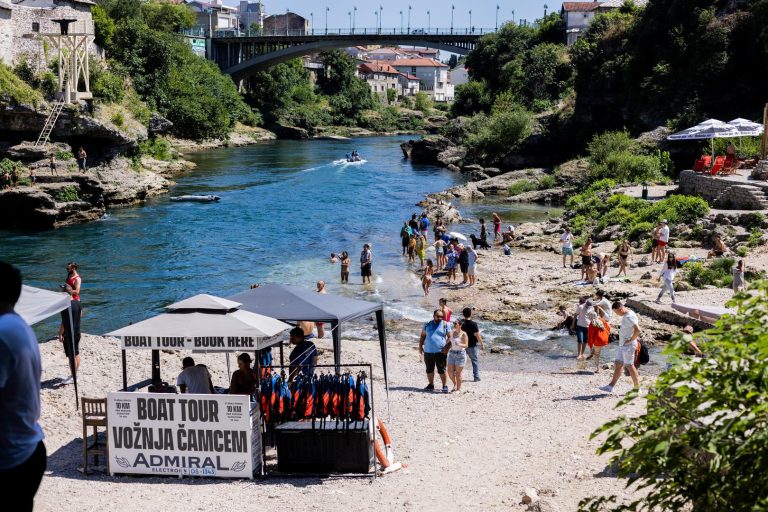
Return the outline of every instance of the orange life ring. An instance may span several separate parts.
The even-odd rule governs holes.
[[[391,440],[389,436],[388,432],[386,428],[381,420],[377,418],[378,425],[382,439],[385,445],[385,446],[390,445],[391,445]]]
[[[389,467],[390,463],[386,456],[385,452],[381,448],[378,442],[378,440],[374,440],[374,448],[376,456],[380,463],[383,467],[385,469]]]

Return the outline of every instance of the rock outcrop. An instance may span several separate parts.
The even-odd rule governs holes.
[[[445,224],[464,222],[458,210],[449,202],[439,198],[429,197],[418,203],[418,206],[422,207],[424,212],[427,213],[429,219],[435,221],[442,220]]]

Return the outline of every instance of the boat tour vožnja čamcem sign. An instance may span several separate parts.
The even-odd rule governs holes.
[[[261,448],[260,421],[257,403],[252,414],[248,395],[206,395],[114,392],[108,394],[108,421],[109,471],[113,474],[142,474],[182,476],[199,476],[233,478],[250,478],[261,471]]]

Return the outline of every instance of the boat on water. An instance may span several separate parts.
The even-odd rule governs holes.
[[[357,151],[353,151],[352,153],[348,153],[345,158],[348,163],[359,162],[363,161],[361,157]]]
[[[169,198],[171,201],[180,202],[216,202],[220,200],[220,196],[214,195],[182,195]]]

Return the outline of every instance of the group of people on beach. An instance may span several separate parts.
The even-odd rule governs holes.
[[[373,255],[370,244],[365,243],[360,255],[360,265],[362,281],[363,284],[371,284],[372,271]],[[340,279],[342,284],[347,284],[349,281],[350,266],[351,262],[347,251],[343,251],[338,255],[332,252],[329,260],[331,264],[340,263]]]

